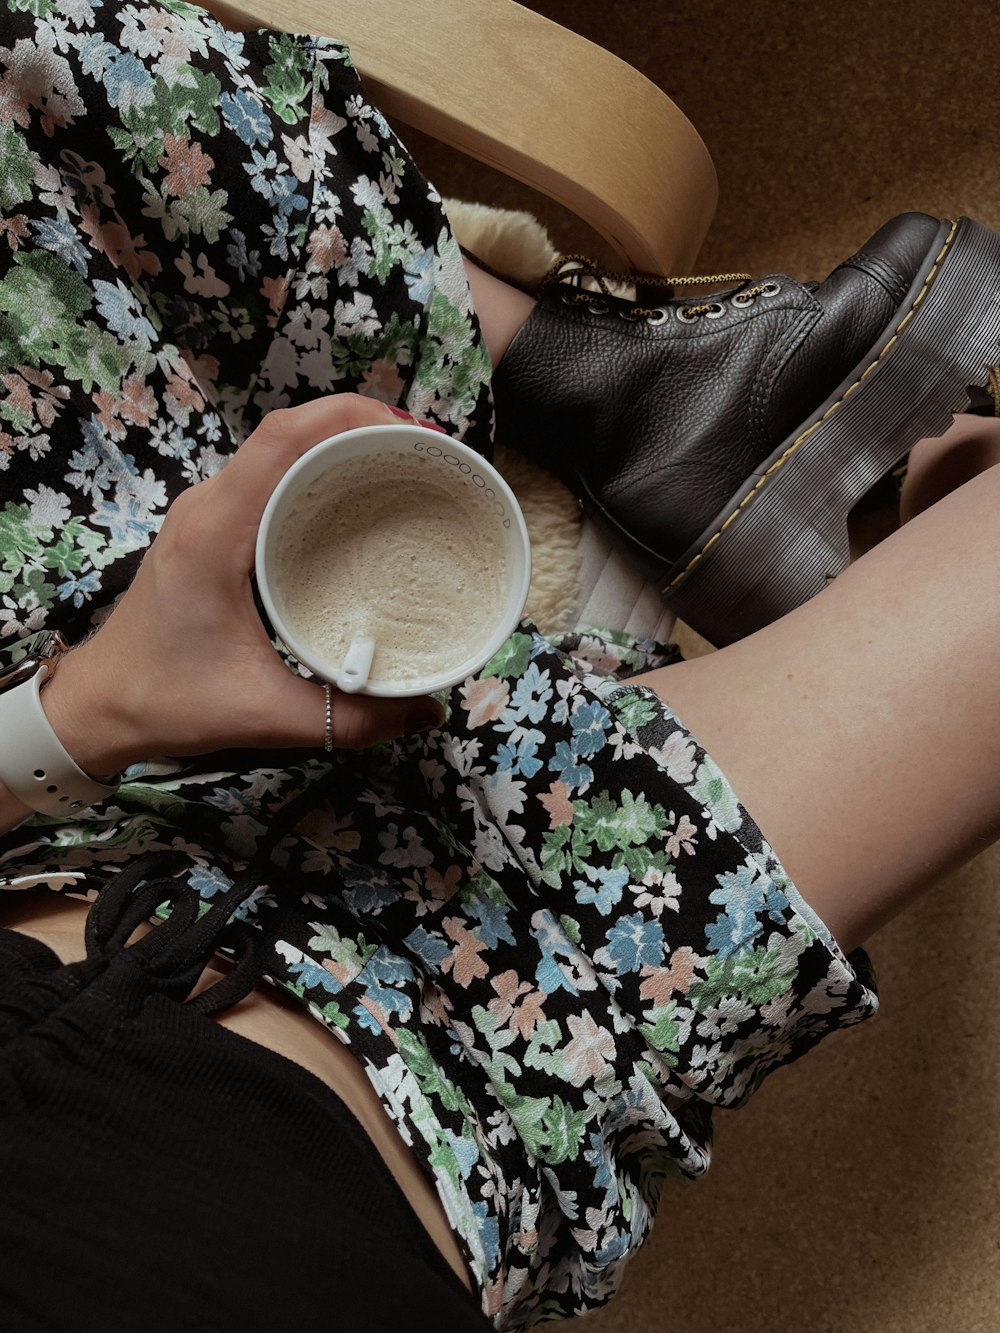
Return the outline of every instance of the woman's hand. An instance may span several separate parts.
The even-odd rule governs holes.
[[[193,755],[231,747],[323,746],[325,731],[325,704],[322,686],[294,675],[275,652],[255,607],[250,580],[259,521],[274,486],[298,457],[327,436],[361,426],[398,422],[399,415],[382,404],[346,393],[271,413],[219,473],[176,498],[135,579],[101,629],[62,660],[42,695],[47,716],[64,746],[80,767],[95,777],[110,774],[136,761],[158,755]],[[442,710],[432,698],[385,699],[333,692],[333,741],[338,747],[359,748],[441,723]]]

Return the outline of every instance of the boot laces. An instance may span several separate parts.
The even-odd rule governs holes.
[[[781,288],[774,281],[763,281],[747,287],[741,285],[752,281],[752,274],[738,272],[703,275],[667,276],[643,273],[614,272],[600,268],[585,255],[571,254],[558,257],[541,280],[541,291],[555,285],[571,289],[564,293],[563,300],[568,304],[584,305],[595,314],[606,313],[608,307],[601,296],[634,301],[630,309],[622,313],[625,318],[660,324],[667,317],[663,306],[650,306],[638,302],[638,291],[643,288],[663,291],[667,300],[674,299],[677,288],[699,286],[740,287],[729,299],[736,307],[746,307],[759,296],[774,296]],[[725,312],[722,303],[715,299],[686,305],[677,313],[683,322],[691,322],[701,317],[716,318]],[[635,292],[635,298],[625,296],[625,292]]]

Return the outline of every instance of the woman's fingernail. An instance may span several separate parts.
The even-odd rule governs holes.
[[[394,406],[386,405],[392,414],[401,419],[415,424],[444,434],[448,433],[445,428],[438,424],[424,419],[418,419],[412,414],[401,408]]]
[[[416,733],[439,728],[444,720],[444,710],[439,707],[429,707],[425,706],[416,709],[406,717],[405,727],[406,733]]]

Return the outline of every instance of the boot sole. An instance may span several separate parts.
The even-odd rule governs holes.
[[[815,596],[847,566],[850,556],[846,517],[854,506],[921,438],[941,435],[969,402],[969,387],[985,385],[990,367],[1000,362],[1000,235],[968,219],[945,223],[892,323],[858,366],[820,408],[771,454],[677,563],[652,571],[671,610],[716,647],[741,639]]]

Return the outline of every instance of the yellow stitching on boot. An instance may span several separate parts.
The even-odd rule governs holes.
[[[831,415],[838,411],[845,401],[878,366],[891,350],[935,279],[944,257],[951,246],[958,227],[958,220],[951,220],[951,227],[919,291],[889,340],[878,355],[845,390],[839,399],[832,404],[817,421],[802,432],[761,476],[753,487],[679,574],[661,589],[661,594],[667,594],[698,564],[727,528],[756,497],[768,480]]]

